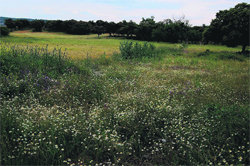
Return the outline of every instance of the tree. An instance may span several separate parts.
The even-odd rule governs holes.
[[[73,25],[74,27],[76,23],[77,25],[77,21],[73,19],[69,20],[67,20],[62,23],[63,29],[64,27],[64,32],[71,34],[75,34],[74,33],[72,29]]]
[[[24,19],[19,19],[15,21],[15,23],[18,29],[21,30],[29,27],[30,26],[30,22],[28,20]]]
[[[0,36],[8,36],[9,34],[9,29],[6,27],[0,27]]]
[[[95,33],[95,29],[94,28],[96,24],[95,22],[91,20],[92,21],[88,21],[88,22],[90,29],[90,33]]]
[[[100,35],[101,35],[106,32],[106,28],[108,23],[104,21],[100,20],[98,20],[97,19],[96,24],[93,28],[95,33],[97,33],[99,39]]]
[[[155,23],[154,18],[153,16],[150,18],[142,18],[142,20],[139,25],[137,29],[136,30],[136,35],[137,39],[141,40],[145,40],[148,41],[152,40],[152,32],[153,30],[156,26],[156,21]]]
[[[165,26],[166,27],[164,23],[163,22],[159,22],[156,27],[152,32],[152,38],[153,40],[158,42],[163,41],[165,41],[167,37],[166,34],[166,30]]]
[[[42,32],[43,26],[44,28],[45,22],[42,20],[35,20],[31,22],[31,27],[32,27],[34,32]]]
[[[107,28],[106,29],[109,34],[109,36],[112,36],[112,33],[114,36],[114,34],[117,30],[117,24],[113,22],[111,22],[107,24]]]
[[[152,32],[152,39],[156,41],[160,41],[169,42],[175,43],[183,41],[187,41],[189,40],[188,36],[189,36],[190,25],[188,24],[188,20],[185,20],[184,17],[177,20],[175,20],[167,19],[161,22],[157,23],[156,27]]]
[[[5,22],[5,24],[7,27],[8,28],[11,30],[15,29],[16,27],[16,26],[15,22],[11,19],[6,19]]]
[[[129,20],[131,21],[127,23],[127,36],[133,37],[132,36],[134,35],[137,28],[137,24],[131,20]]]
[[[246,46],[249,45],[249,28],[250,8],[250,4],[244,3],[240,3],[235,6],[235,7],[228,10],[219,11],[216,15],[216,18],[212,20],[211,24],[210,25],[205,31],[203,35],[203,37],[204,41],[209,42],[207,41],[212,41],[212,42],[224,44],[230,47],[234,47],[238,45],[242,45],[242,52],[245,52]]]
[[[194,42],[201,42],[202,40],[202,34],[206,27],[204,24],[201,26],[199,26],[189,27],[188,36],[188,40]]]
[[[100,36],[101,35],[104,33],[105,33],[105,27],[100,25],[97,25],[93,27],[95,33],[98,34],[98,39]]]
[[[90,32],[90,28],[88,23],[83,21],[79,21],[73,26],[72,27],[71,31],[72,29],[72,34],[76,34],[80,35],[89,34]]]
[[[54,32],[64,32],[65,30],[63,26],[63,21],[61,20],[57,20],[53,21],[47,21],[45,25],[46,30]]]
[[[124,20],[118,23],[119,27],[117,30],[117,33],[122,35],[123,37],[126,33],[127,35],[128,29],[128,24],[126,20]]]

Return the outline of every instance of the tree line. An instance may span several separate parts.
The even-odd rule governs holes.
[[[36,32],[40,32],[44,30],[52,32],[64,32],[70,34],[82,35],[91,34],[96,34],[99,36],[107,32],[110,36],[117,37],[122,37],[131,38],[139,40],[150,41],[178,42],[188,41],[191,42],[198,42],[202,40],[202,33],[206,27],[205,25],[201,26],[196,26],[192,27],[187,20],[183,19],[175,20],[168,19],[160,22],[156,22],[153,16],[149,18],[143,18],[141,22],[138,24],[132,21],[128,21],[124,20],[118,23],[113,22],[109,22],[101,20],[97,20],[96,22],[92,21],[85,22],[85,21],[68,20],[64,21],[60,20],[51,20],[47,21],[43,20],[37,20],[29,21],[24,19],[18,20],[6,19],[5,24],[9,29],[14,30],[32,29]]]
[[[22,19],[18,20],[6,19],[5,24],[10,30],[19,30],[32,28],[34,32],[39,32],[43,30],[53,32],[64,32],[70,34],[84,35],[89,34],[97,34],[99,36],[106,33],[113,37],[123,37],[140,40],[148,41],[169,42],[173,43],[182,42],[197,43],[201,42],[205,44],[209,43],[220,44],[224,44],[228,46],[233,46],[242,45],[242,51],[244,52],[249,43],[249,27],[250,9],[250,5],[246,3],[239,3],[232,9],[220,11],[216,14],[216,18],[212,20],[209,26],[201,25],[203,26],[191,26],[188,21],[183,18],[175,20],[176,19],[167,19],[163,21],[155,22],[154,17],[146,18],[142,18],[141,22],[138,24],[132,21],[128,21],[124,20],[117,23],[100,20],[96,21],[84,21],[68,20],[64,21],[60,20],[51,20],[47,21],[43,20],[36,20],[30,21]]]

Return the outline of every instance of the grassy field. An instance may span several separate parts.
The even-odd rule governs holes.
[[[156,47],[157,56],[153,58],[131,59],[124,59],[119,49],[120,43],[125,39],[113,39],[105,35],[100,38],[95,35],[78,36],[59,33],[33,33],[24,31],[22,32],[12,32],[9,37],[1,38],[0,53],[0,90],[1,142],[1,165],[8,165],[112,165],[229,165],[249,165],[250,146],[249,141],[249,79],[249,57],[237,53],[241,48],[229,48],[224,46],[158,43],[153,43]],[[51,51],[55,48],[67,49],[69,59],[63,57],[64,53],[57,50]]]
[[[125,39],[110,38],[106,35],[102,35],[99,39],[96,34],[90,35],[72,35],[61,33],[55,33],[41,32],[33,33],[29,31],[17,31],[10,34],[11,37],[3,38],[0,40],[5,41],[14,42],[19,44],[28,45],[26,44],[33,45],[44,46],[49,44],[49,48],[61,47],[63,49],[67,49],[67,52],[71,58],[76,59],[83,59],[89,56],[93,57],[97,57],[105,53],[105,54],[110,56],[115,52],[119,52],[119,44]],[[240,51],[241,49],[240,47],[236,48],[231,48],[223,46],[207,45],[189,45],[187,50],[192,52],[195,51],[201,52],[207,49],[218,52],[219,51]],[[157,47],[161,47],[178,48],[179,44],[159,43],[154,43]],[[140,40],[136,42],[142,43]]]

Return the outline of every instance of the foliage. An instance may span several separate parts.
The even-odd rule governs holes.
[[[11,30],[21,30],[31,28],[31,27],[30,25],[32,21],[30,21],[26,19],[18,19],[14,20],[10,19],[6,19],[5,21],[5,25]]]
[[[130,38],[128,37],[132,38],[133,36],[134,35],[135,35],[137,27],[137,24],[136,23],[132,21],[128,22],[124,20],[125,21],[123,21],[119,23],[118,23],[120,28],[117,30],[118,35],[119,34],[126,35],[127,38]]]
[[[157,54],[155,46],[146,42],[143,44],[142,44],[135,42],[136,43],[132,42],[126,41],[122,43],[121,42],[120,47],[121,57],[125,59],[137,59],[148,58],[152,58],[157,56]]]
[[[249,45],[249,25],[250,9],[250,5],[246,3],[240,3],[235,6],[235,7],[228,10],[219,11],[216,15],[216,18],[213,20],[208,28],[204,33],[204,40],[207,41],[211,41],[217,43],[221,43],[231,47],[233,46],[242,45],[242,52],[244,52],[247,45]]]
[[[188,21],[187,21],[183,19],[175,20],[173,21],[168,19],[163,22],[159,24],[158,28],[153,32],[153,38],[158,41],[172,42],[175,43],[183,41],[187,41],[188,40],[188,36],[187,36],[189,28]]]
[[[242,52],[247,53],[246,48],[249,44],[249,22],[250,8],[248,3],[241,3],[228,10],[219,11],[209,27],[204,25],[200,26],[191,26],[188,21],[183,17],[176,19],[168,19],[158,22],[155,21],[153,16],[149,18],[142,18],[141,22],[138,24],[132,21],[128,21],[124,20],[117,23],[100,20],[95,21],[77,21],[72,19],[64,21],[60,20],[52,20],[48,21],[38,20],[29,21],[22,19],[13,20],[9,19],[5,20],[6,26],[11,30],[19,30],[31,28],[35,31],[41,32],[43,30],[54,32],[64,32],[69,34],[84,35],[93,33],[98,35],[99,39],[101,34],[109,33],[109,37],[121,37],[130,39],[134,39],[146,41],[168,42],[175,43],[181,42],[192,43],[206,43],[224,44],[228,46],[235,46],[242,45]]]
[[[203,26],[197,26],[191,27],[189,28],[188,37],[188,41],[195,42],[195,43],[200,42],[202,42],[202,35],[205,29],[206,29],[206,25],[201,25]]]
[[[104,26],[98,25],[93,27],[93,31],[97,34],[98,34],[98,36],[99,38],[101,34],[102,35],[104,32],[105,34],[105,30]]]
[[[113,22],[109,22],[111,23],[108,23],[106,29],[107,27],[107,34],[108,32],[111,37],[113,33],[113,36],[115,34],[117,29],[118,29],[117,24]]]
[[[154,17],[149,18],[143,18],[139,25],[132,21],[126,22],[128,21],[124,20],[118,23],[102,21],[103,20],[98,20],[95,22],[91,21],[87,22],[73,20],[63,21],[59,20],[46,22],[45,29],[49,31],[64,32],[71,34],[86,34],[93,33],[98,34],[98,38],[105,33],[109,33],[110,36],[121,36],[123,37],[147,41],[162,41],[175,43],[181,41],[185,41],[198,42],[202,40],[202,33],[205,27],[206,26],[198,27],[200,26],[191,27],[188,23],[188,21],[183,18],[176,20],[172,20],[168,19],[162,22],[158,22],[158,23],[154,21]]]
[[[6,27],[0,27],[0,36],[8,36],[9,34],[9,29]]]
[[[35,20],[31,22],[31,27],[33,28],[33,32],[42,32],[43,28],[45,24],[46,23],[42,20]]]
[[[27,28],[29,28],[31,23],[31,22],[25,19],[17,19],[15,22],[15,23],[17,27],[17,29],[21,30]]]
[[[152,18],[142,18],[142,20],[139,25],[136,31],[136,38],[140,40],[150,41],[153,39],[151,38],[153,29],[156,27],[156,22],[154,21],[154,17],[150,17]]]
[[[171,20],[169,19],[162,22],[155,22],[153,17],[149,18],[143,18],[139,25],[132,21],[132,20],[128,22],[124,20],[118,23],[102,21],[102,20],[84,22],[86,21],[77,21],[72,19],[64,21],[60,20],[48,20],[50,21],[36,20],[31,21],[23,20],[15,20],[7,19],[5,23],[10,30],[21,30],[31,28],[33,28],[33,31],[41,32],[43,30],[54,32],[64,32],[69,34],[84,35],[92,33],[98,34],[98,38],[105,33],[109,33],[110,36],[120,36],[132,39],[144,40],[149,41],[164,41],[171,42],[175,43],[179,41],[188,41],[196,42],[201,41],[201,32],[204,28],[196,26],[197,27],[192,27],[188,25],[188,21],[183,19],[175,20]]]
[[[16,28],[15,22],[11,19],[6,19],[5,22],[5,26],[6,24],[7,28],[11,29],[11,30]]]
[[[45,25],[45,29],[48,31],[53,32],[63,32],[65,31],[64,26],[64,24],[65,22],[61,20],[57,20],[53,21],[47,21]]]
[[[77,22],[79,21],[73,20],[68,20],[70,21],[66,21],[63,23],[64,31],[65,32],[71,34],[78,34],[82,35],[85,34],[89,34],[90,32],[89,27],[91,26],[87,23],[82,21]],[[58,26],[60,27],[56,27],[60,29],[62,27]]]

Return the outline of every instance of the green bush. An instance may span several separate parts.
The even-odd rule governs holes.
[[[6,27],[0,27],[0,36],[8,36],[9,34],[9,29]]]
[[[158,53],[157,54],[156,48],[155,46],[146,42],[143,44],[142,44],[135,42],[125,41],[120,44],[120,49],[121,55],[123,59],[139,59],[147,57],[147,58],[151,58],[156,57]]]

